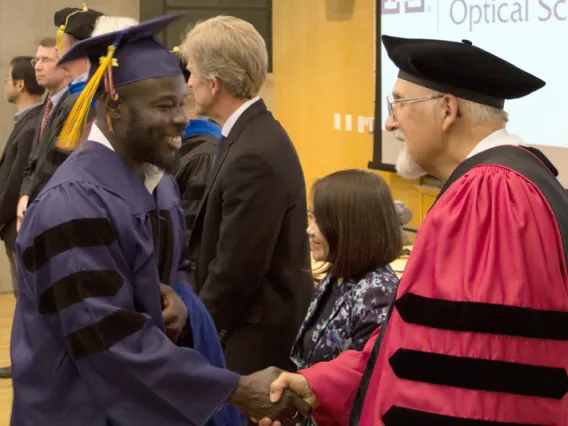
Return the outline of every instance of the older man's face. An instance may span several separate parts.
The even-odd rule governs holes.
[[[191,62],[187,65],[190,72],[190,76],[187,83],[193,95],[195,111],[198,116],[213,116],[213,112],[215,107],[216,97],[212,87],[212,81],[208,79],[199,76],[196,69]]]
[[[441,127],[435,110],[440,107],[437,103],[440,99],[430,99],[426,101],[393,103],[394,117],[388,116],[385,125],[386,129],[393,132],[397,139],[404,142],[403,149],[397,160],[396,169],[399,175],[407,179],[416,179],[427,174],[428,165],[434,161],[439,154],[440,146]],[[398,79],[395,84],[392,94],[392,99],[426,98],[432,96],[432,91],[426,88],[404,80]]]

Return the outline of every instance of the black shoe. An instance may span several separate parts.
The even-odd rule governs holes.
[[[12,377],[12,370],[11,366],[7,367],[0,368],[0,379],[2,378],[7,379],[11,379]]]

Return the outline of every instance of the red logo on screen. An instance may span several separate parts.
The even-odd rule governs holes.
[[[381,0],[381,14],[398,14],[402,13],[402,9],[401,4],[404,3],[404,13],[417,13],[425,11],[425,0]]]

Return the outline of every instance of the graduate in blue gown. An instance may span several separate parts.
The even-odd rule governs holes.
[[[14,392],[11,426],[205,425],[212,417],[216,424],[232,425],[235,416],[220,408],[229,402],[251,416],[279,418],[292,426],[300,411],[306,413],[310,410],[292,393],[281,405],[269,402],[268,388],[279,372],[272,369],[241,377],[223,368],[223,360],[215,359],[215,348],[207,342],[211,337],[206,327],[213,329],[190,290],[184,254],[184,218],[175,181],[169,172],[187,122],[182,111],[185,87],[176,58],[152,37],[181,15],[155,19],[120,32],[95,37],[76,44],[60,61],[88,55],[92,63],[92,76],[65,125],[60,141],[62,148],[73,149],[79,145],[85,119],[95,92],[97,120],[84,144],[72,154],[28,208],[17,241],[20,294],[17,302],[11,344]],[[201,345],[201,351],[187,348]]]

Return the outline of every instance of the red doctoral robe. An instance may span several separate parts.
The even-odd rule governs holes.
[[[308,380],[322,406],[313,413],[318,425],[396,426],[400,425],[441,426],[568,425],[568,290],[565,252],[568,248],[568,195],[553,175],[554,168],[539,152],[515,146],[498,146],[475,155],[461,164],[451,176],[422,225],[397,292],[397,297],[385,330],[374,334],[362,352],[348,351],[331,361],[300,371]]]

